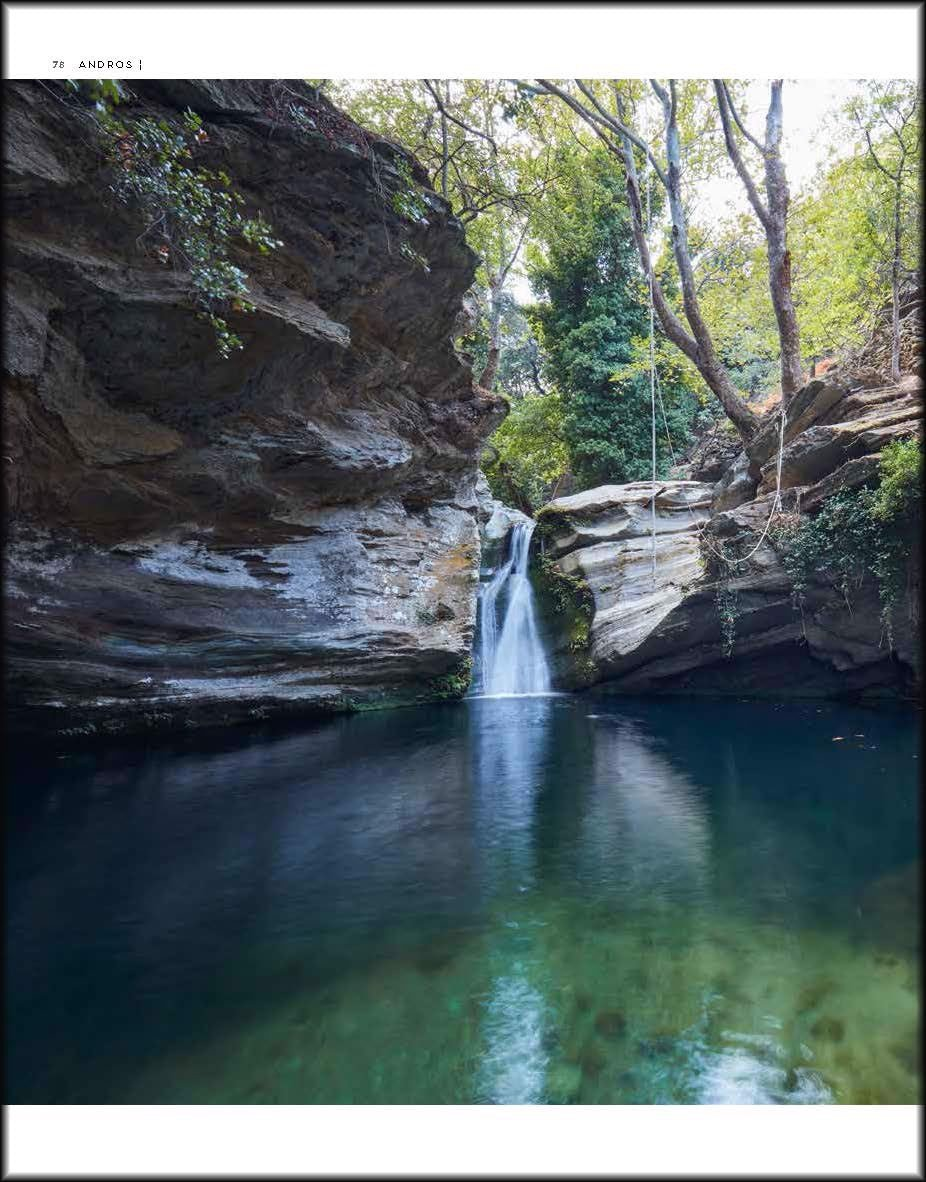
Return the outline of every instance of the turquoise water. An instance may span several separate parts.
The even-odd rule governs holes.
[[[6,1096],[13,1103],[909,1103],[918,1102],[918,723],[912,712],[817,703],[602,699],[587,696],[485,700],[348,717],[298,732],[265,732],[19,762],[7,774]]]

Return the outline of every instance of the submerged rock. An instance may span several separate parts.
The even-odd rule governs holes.
[[[12,725],[43,735],[100,733],[264,719],[283,712],[325,711],[454,694],[466,689],[479,565],[476,474],[481,443],[505,413],[501,400],[480,389],[452,347],[454,327],[477,263],[460,227],[410,155],[360,129],[300,81],[286,85],[310,120],[289,118],[272,82],[166,81],[133,83],[136,98],[119,109],[120,118],[178,119],[188,105],[204,119],[203,164],[226,171],[249,211],[263,210],[283,245],[266,256],[242,257],[255,312],[227,314],[246,347],[222,359],[211,326],[194,315],[186,277],[138,248],[145,216],[108,199],[101,154],[81,142],[98,134],[91,119],[34,82],[6,86],[7,300],[4,366],[5,464],[9,528],[5,596],[8,697]],[[389,195],[409,177],[427,212],[415,222],[398,212]]]
[[[547,1072],[545,1087],[548,1098],[554,1102],[569,1102],[574,1100],[578,1095],[582,1082],[582,1070],[574,1064],[563,1062],[552,1065]]]
[[[832,1042],[841,1042],[845,1034],[845,1025],[844,1020],[830,1016],[823,1016],[810,1027],[811,1036]]]
[[[594,1028],[597,1033],[607,1038],[616,1038],[621,1036],[625,1033],[627,1025],[626,1019],[623,1013],[619,1011],[608,1011],[597,1014],[594,1021]]]

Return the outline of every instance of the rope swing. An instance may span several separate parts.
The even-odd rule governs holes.
[[[651,257],[648,272],[649,320],[649,350],[650,372],[652,473],[651,521],[651,545],[652,567],[651,576],[654,590],[656,583],[656,498],[657,494],[656,421],[655,391],[656,385],[653,280],[653,266]],[[645,159],[647,237],[651,240],[652,228],[651,201],[651,163],[648,154]]]
[[[651,500],[651,577],[654,590],[656,585],[656,532],[657,460],[656,397],[658,392],[660,407],[669,449],[674,465],[676,460],[671,438],[655,360],[654,284],[652,251],[651,250],[647,279],[649,305],[649,354],[651,418],[652,495]],[[745,555],[739,558],[731,558],[706,538],[704,530],[705,522],[695,523],[699,542],[705,545],[730,568],[741,566],[750,560],[763,544],[776,515],[782,511],[781,482],[787,411],[783,391],[780,406],[776,484],[768,518],[755,546]],[[646,237],[650,244],[652,239],[652,212],[651,205],[652,163],[648,153],[645,157],[646,197]],[[688,510],[694,520],[690,505]]]

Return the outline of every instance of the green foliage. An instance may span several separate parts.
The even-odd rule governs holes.
[[[640,363],[648,346],[649,317],[647,295],[637,259],[623,184],[612,158],[598,150],[575,162],[563,152],[556,162],[564,177],[537,214],[538,239],[528,254],[528,274],[541,300],[527,311],[545,355],[544,373],[560,393],[563,406],[563,429],[571,470],[580,488],[645,478],[651,475],[651,424],[648,361]],[[663,374],[661,386],[674,448],[680,452],[698,401],[677,368]],[[658,409],[657,459],[659,471],[664,474],[671,459]]]
[[[415,223],[428,225],[428,207],[417,186],[411,174],[410,166],[404,158],[396,158],[396,168],[400,177],[400,187],[393,192],[391,202],[394,211],[401,216]]]
[[[721,638],[721,651],[727,659],[733,655],[736,636],[736,623],[741,613],[738,592],[733,583],[738,564],[745,558],[744,552],[752,543],[747,533],[729,539],[701,535],[702,559],[706,576],[714,582],[714,600],[720,626]]]
[[[457,699],[465,695],[470,685],[472,673],[472,658],[467,656],[460,659],[448,673],[433,679],[429,684],[426,696],[428,700],[450,700]]]
[[[736,621],[739,615],[738,594],[735,588],[727,581],[719,581],[715,589],[715,601],[721,626],[721,646],[724,657],[732,657],[735,642],[736,626]]]
[[[898,524],[912,529],[917,524],[920,510],[922,482],[922,447],[916,438],[896,440],[884,448],[880,464],[880,483],[873,497],[871,511],[876,520],[886,524]]]
[[[824,583],[839,591],[851,612],[851,596],[872,576],[877,584],[882,606],[882,620],[890,641],[892,615],[905,586],[908,570],[918,539],[922,507],[920,478],[922,463],[921,449],[917,439],[891,444],[882,455],[879,486],[837,493],[826,500],[816,514],[779,528],[772,537],[792,583],[796,604],[801,605],[812,583]]]
[[[875,167],[863,141],[856,138],[852,151],[840,158],[822,161],[812,182],[792,195],[787,236],[792,259],[793,295],[799,321],[804,362],[861,344],[890,295],[893,196],[889,179]],[[767,250],[763,234],[747,216],[738,216],[723,223],[693,229],[692,238],[698,260],[697,271],[702,307],[721,357],[739,387],[752,394],[768,393],[778,385],[778,344],[774,314],[768,296]],[[920,210],[916,185],[905,187],[902,208],[903,261],[906,272],[916,271],[920,248]],[[874,150],[892,168],[893,134],[878,134],[875,122]],[[912,139],[919,134],[917,124],[905,132]]]
[[[550,603],[556,613],[562,615],[576,614],[583,617],[587,624],[593,613],[593,599],[587,583],[581,576],[568,574],[562,571],[554,560],[542,555],[536,562],[535,569],[544,585]],[[588,630],[586,625],[584,632],[586,642]]]
[[[66,89],[74,94],[87,98],[96,105],[98,110],[106,110],[109,106],[114,105],[126,100],[129,96],[128,91],[117,80],[109,79],[88,79],[76,80],[68,79],[65,84]]]
[[[483,469],[494,495],[500,500],[508,502],[512,499],[512,487],[522,500],[534,511],[549,499],[552,488],[565,472],[568,464],[568,455],[563,433],[563,411],[561,398],[556,391],[543,395],[529,394],[511,403],[511,412],[492,436],[483,459]]]
[[[120,201],[142,212],[148,223],[140,239],[151,239],[154,256],[166,265],[173,260],[188,271],[197,314],[214,328],[219,352],[224,358],[243,346],[240,337],[230,329],[224,314],[229,307],[237,312],[252,312],[255,307],[248,297],[247,273],[231,259],[232,247],[243,244],[265,255],[282,245],[260,213],[249,217],[243,210],[244,198],[232,188],[229,174],[192,164],[197,149],[209,139],[199,116],[188,109],[180,125],[166,120],[117,118],[105,102],[99,108],[98,123],[106,139],[107,156],[112,174],[111,190]]]
[[[546,618],[548,627],[557,634],[566,636],[568,653],[578,684],[586,684],[594,678],[597,669],[589,653],[592,620],[594,612],[594,600],[587,582],[580,575],[564,573],[554,560],[542,555],[532,565],[532,579],[542,615]],[[538,518],[538,530],[542,536],[551,525],[542,514]]]

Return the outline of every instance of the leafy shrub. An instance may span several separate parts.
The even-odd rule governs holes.
[[[509,414],[492,436],[483,458],[483,469],[494,496],[507,503],[514,499],[523,499],[531,509],[536,510],[546,502],[555,483],[565,473],[568,463],[568,455],[563,435],[563,407],[561,398],[555,390],[544,394],[528,394],[512,402]]]
[[[891,617],[905,586],[909,566],[916,547],[921,509],[920,475],[922,463],[920,444],[915,440],[898,441],[885,448],[881,461],[879,486],[835,494],[825,501],[817,514],[778,528],[773,538],[792,583],[795,600],[799,606],[812,582],[828,584],[840,592],[851,612],[851,595],[872,575],[877,583],[882,606],[882,620],[890,642],[891,638]]]
[[[893,442],[884,448],[880,465],[881,481],[874,498],[872,512],[876,519],[885,522],[905,522],[912,526],[919,512],[922,477],[922,452],[918,439],[912,438]]]
[[[255,310],[248,297],[247,274],[229,256],[234,243],[243,243],[265,254],[282,245],[260,213],[249,217],[243,210],[244,198],[232,188],[229,174],[191,165],[194,152],[209,139],[199,116],[187,109],[180,126],[165,119],[123,119],[116,116],[104,100],[97,104],[99,125],[106,139],[107,155],[112,171],[111,190],[120,201],[141,211],[149,222],[140,239],[154,238],[153,255],[167,265],[173,258],[188,271],[197,312],[215,331],[219,352],[224,357],[243,347],[241,339],[229,327],[224,315],[228,308],[241,313]]]

